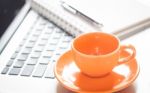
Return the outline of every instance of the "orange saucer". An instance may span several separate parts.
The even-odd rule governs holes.
[[[85,75],[80,72],[80,71],[76,66],[73,60],[71,52],[72,51],[68,51],[60,57],[55,66],[55,75],[58,81],[66,88],[70,90],[75,92],[86,93],[102,93],[107,92],[105,93],[115,92],[125,88],[129,86],[135,80],[138,75],[139,71],[139,67],[135,59],[132,60],[132,61],[127,64],[120,65],[114,68],[112,72],[111,72],[107,75],[102,77],[96,78],[92,78]],[[124,53],[121,53],[121,57],[124,57],[130,54],[126,52],[122,52]]]

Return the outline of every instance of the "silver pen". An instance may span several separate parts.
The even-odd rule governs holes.
[[[76,9],[65,2],[63,1],[61,1],[61,6],[68,11],[79,16],[79,17],[83,18],[89,23],[96,26],[96,27],[100,28],[104,25],[100,23],[89,17]]]

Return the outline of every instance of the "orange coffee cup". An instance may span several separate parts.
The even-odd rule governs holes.
[[[75,63],[82,73],[83,73],[89,76],[94,77],[104,76],[105,75],[112,71],[114,67],[119,65],[124,64],[128,62],[134,58],[136,53],[136,52],[135,48],[131,45],[120,45],[120,40],[115,36],[111,34],[100,32],[92,32],[88,33],[82,34],[75,38],[72,43],[71,48],[73,56]],[[132,51],[129,56],[124,58],[120,58],[120,55],[121,51],[128,51],[126,50],[130,50]]]

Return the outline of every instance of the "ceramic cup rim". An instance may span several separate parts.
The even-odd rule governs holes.
[[[78,53],[83,56],[94,57],[104,57],[109,56],[113,54],[114,54],[120,50],[120,42],[119,38],[114,35],[109,33],[99,32],[87,32],[89,33],[85,33],[81,34],[74,39],[71,43],[71,46],[72,50]],[[115,38],[118,43],[117,48],[113,50],[113,51],[106,54],[100,55],[98,55],[94,56],[96,55],[91,55],[83,53],[77,50],[74,46],[74,42],[79,38],[86,35],[91,34],[96,34],[97,33],[104,34],[109,36]]]

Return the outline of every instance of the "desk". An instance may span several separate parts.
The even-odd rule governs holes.
[[[130,87],[119,92],[120,93],[149,93],[150,91],[150,62],[149,57],[150,59],[150,53],[149,55],[150,51],[150,28],[148,29],[146,29],[146,30],[139,33],[133,36],[122,41],[122,44],[130,44],[134,45],[137,51],[137,53],[136,57],[137,61],[140,66],[140,71],[139,75],[135,81]]]

